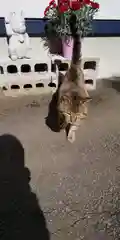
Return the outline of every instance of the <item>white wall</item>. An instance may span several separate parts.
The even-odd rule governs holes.
[[[9,11],[15,11],[24,10],[25,14],[26,17],[30,17],[37,18],[43,17],[44,10],[47,5],[48,5],[49,1],[49,0],[10,0],[4,0],[1,5],[0,8],[0,17],[2,17],[6,16]],[[97,14],[96,18],[105,19],[120,19],[120,0],[95,0],[98,1],[100,4],[100,12]]]
[[[1,5],[0,10],[0,17],[3,17],[7,15],[8,13],[8,12],[12,11],[16,11],[23,10],[25,14],[25,17],[29,17],[38,18],[43,17],[44,10],[49,3],[49,0],[30,0],[32,1],[28,0],[4,0]]]
[[[100,4],[100,10],[97,14],[96,18],[101,19],[120,19],[120,0],[95,0],[98,1]]]
[[[83,40],[82,47],[82,54],[83,58],[96,58],[100,60],[99,65],[98,78],[106,78],[114,76],[120,76],[120,37],[102,37],[98,37],[96,38],[86,38]],[[36,61],[37,60],[42,59],[41,60],[46,62],[46,59],[48,59],[48,53],[46,49],[46,52],[43,46],[43,42],[38,38],[31,38],[31,45],[32,49],[30,55],[32,60]],[[7,65],[7,63],[11,64],[11,60],[8,57],[8,49],[7,45],[6,38],[0,38],[0,65],[5,62]]]

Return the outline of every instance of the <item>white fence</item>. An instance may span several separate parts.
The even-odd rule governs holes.
[[[68,61],[63,58],[62,57],[60,61],[60,57],[54,56],[48,56],[48,58],[46,61],[39,59],[29,59],[13,61],[9,60],[10,61],[1,61],[0,64],[0,86],[4,92],[8,94],[12,94],[13,90],[19,93],[24,93],[29,90],[30,91],[39,91],[39,93],[41,93],[54,92],[56,89],[58,85],[58,78],[59,72],[65,74],[65,73],[69,66],[69,61]],[[99,60],[100,59],[83,59],[83,67],[85,74],[85,84],[87,84],[87,88],[90,90],[95,89],[96,87],[97,68]]]
[[[61,64],[59,67],[59,71],[66,71],[69,63],[65,59],[58,56],[53,56],[48,53],[48,50],[45,49],[42,42],[39,38],[30,38],[31,44],[31,59],[23,59],[15,61],[11,61],[8,57],[8,47],[6,38],[0,38],[0,68],[1,72],[0,77],[0,85],[3,89],[6,94],[13,94],[14,91],[16,94],[21,93],[37,92],[39,93],[55,91],[58,83],[58,73],[55,68],[53,64],[55,59],[61,59]],[[82,44],[83,44],[82,48],[83,62],[87,61],[86,62],[84,71],[86,80],[87,87],[92,89],[96,87],[95,86],[96,79],[105,78],[110,78],[116,76],[120,76],[120,65],[119,67],[120,61],[120,38],[108,37],[110,38],[85,38]],[[96,69],[89,70],[91,65],[93,69],[95,64],[90,62],[97,62]],[[92,79],[94,83],[93,85],[91,79]],[[86,67],[86,66],[88,66],[88,71]]]

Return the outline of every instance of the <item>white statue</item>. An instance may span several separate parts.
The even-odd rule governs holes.
[[[16,14],[15,12],[11,12],[9,15],[9,17],[5,18],[5,22],[6,32],[8,39],[8,49],[9,57],[13,60],[15,60],[25,58],[29,58],[28,56],[28,52],[30,49],[30,42],[29,37],[26,31],[25,21],[23,11],[19,12],[21,13]]]

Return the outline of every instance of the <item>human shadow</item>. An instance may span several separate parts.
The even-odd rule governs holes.
[[[64,119],[61,119],[61,122],[60,122],[58,110],[58,106],[59,92],[59,88],[63,80],[63,76],[64,76],[63,74],[59,72],[58,81],[58,87],[56,91],[53,95],[48,107],[48,115],[45,120],[46,124],[52,131],[56,132],[60,132],[61,128],[59,127],[63,124],[61,123],[64,122]]]
[[[29,240],[38,239],[49,240],[50,238],[43,213],[38,204],[37,196],[32,192],[29,184],[30,180],[30,173],[29,168],[25,167],[24,156],[24,149],[22,145],[18,139],[14,136],[5,134],[5,135],[0,136],[0,240]]]
[[[102,82],[104,87],[111,88],[115,90],[119,93],[120,93],[120,77],[112,76],[111,78],[103,79]]]

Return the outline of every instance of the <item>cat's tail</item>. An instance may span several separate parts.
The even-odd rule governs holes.
[[[81,64],[81,39],[80,34],[77,33],[77,19],[76,15],[72,15],[71,19],[70,20],[70,26],[72,34],[73,40],[73,47],[72,58],[71,65],[76,64],[74,65]]]
[[[73,45],[72,59],[71,64],[74,65],[72,64],[77,65],[77,64],[81,65],[81,39],[79,35],[75,35],[73,38],[73,42],[74,40]]]

